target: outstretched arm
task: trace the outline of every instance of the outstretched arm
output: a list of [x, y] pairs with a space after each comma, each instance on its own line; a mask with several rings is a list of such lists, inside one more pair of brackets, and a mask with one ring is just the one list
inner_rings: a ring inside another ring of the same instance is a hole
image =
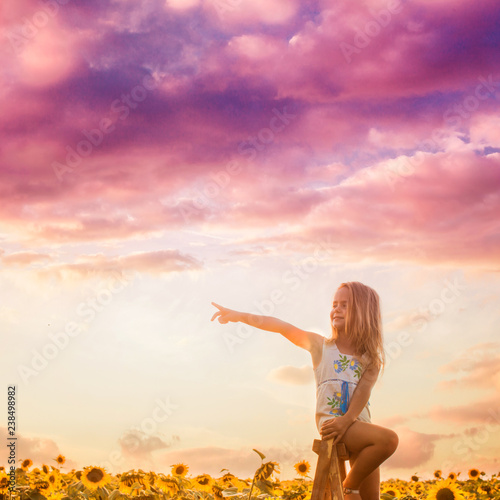
[[211, 321], [218, 317], [219, 322], [224, 324], [228, 322], [242, 322], [260, 329], [279, 333], [296, 345], [309, 351], [313, 357], [313, 365], [318, 352], [321, 356], [321, 348], [324, 337], [316, 333], [303, 330], [277, 318], [270, 316], [265, 316], [241, 312], [229, 309], [212, 302], [213, 305], [219, 309], [212, 317]]
[[334, 439], [334, 444], [340, 441], [345, 432], [360, 414], [368, 402], [370, 397], [371, 391], [378, 377], [379, 369], [375, 367], [370, 367], [365, 370], [356, 387], [351, 398], [347, 412], [342, 416], [336, 417], [325, 422], [320, 429], [320, 433], [323, 439]]

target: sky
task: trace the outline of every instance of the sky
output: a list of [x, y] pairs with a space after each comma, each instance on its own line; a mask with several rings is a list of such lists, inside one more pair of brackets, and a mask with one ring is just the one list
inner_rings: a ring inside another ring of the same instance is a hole
[[17, 458], [51, 465], [59, 452], [67, 458], [66, 470], [99, 464], [114, 473], [136, 468], [168, 473], [173, 463], [187, 463], [191, 474], [229, 472], [249, 478], [262, 461], [253, 449], [280, 463], [282, 479], [294, 477], [293, 465], [304, 458], [315, 464], [312, 442], [319, 437], [314, 421], [315, 390], [309, 354], [273, 332], [210, 320], [216, 310], [211, 301], [233, 309], [278, 317], [303, 329], [330, 336], [329, 311], [336, 288], [345, 281], [360, 281], [376, 289], [381, 299], [387, 365], [371, 394], [372, 421], [395, 430], [401, 440], [397, 451], [382, 467], [382, 478], [431, 477], [435, 469], [463, 474], [475, 466], [489, 475], [500, 471], [499, 219], [500, 207], [500, 7], [496, 0], [360, 0], [42, 0], [3, 0], [0, 9], [0, 170], [0, 333], [3, 347], [0, 372], [3, 385], [1, 435], [7, 438], [7, 386], [16, 386]]

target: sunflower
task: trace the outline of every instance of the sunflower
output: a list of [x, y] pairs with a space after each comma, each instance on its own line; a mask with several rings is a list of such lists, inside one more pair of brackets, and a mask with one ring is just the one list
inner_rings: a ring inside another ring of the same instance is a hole
[[223, 487], [226, 488], [234, 487], [240, 489], [240, 490], [244, 488], [248, 487], [248, 485], [245, 481], [238, 478], [232, 474], [228, 472], [218, 479], [222, 484]]
[[146, 489], [144, 474], [140, 472], [136, 472], [133, 470], [128, 472], [121, 475], [119, 479], [119, 491], [128, 495], [138, 495], [140, 491]]
[[63, 465], [65, 463], [66, 459], [63, 455], [59, 454], [54, 460], [60, 465]]
[[297, 473], [301, 476], [306, 477], [309, 472], [311, 468], [310, 464], [307, 461], [303, 460], [294, 465], [294, 467]]
[[485, 483], [480, 486], [480, 488], [481, 490], [489, 494], [491, 492], [492, 488], [491, 484]]
[[396, 487], [392, 484], [388, 484], [381, 488], [381, 493], [383, 494], [384, 493], [389, 495], [393, 497], [398, 497], [402, 496], [402, 492]]
[[262, 464], [257, 470], [255, 474], [255, 478], [258, 480], [268, 479], [274, 472], [279, 473], [279, 464], [275, 462], [269, 462]]
[[214, 499], [215, 500], [223, 500], [224, 498], [223, 493], [222, 495], [223, 488], [217, 484], [214, 483], [212, 486], [212, 491], [211, 489]]
[[444, 480], [446, 481], [441, 481], [430, 487], [427, 496], [427, 500], [465, 500], [463, 495], [456, 482], [449, 480]]
[[197, 476], [192, 480], [194, 485], [198, 488], [203, 491], [207, 491], [207, 492], [211, 491], [212, 486], [214, 482], [213, 478], [210, 475], [206, 474], [202, 474]]
[[80, 478], [81, 482], [90, 490], [95, 490], [99, 487], [104, 486], [110, 482], [111, 478], [104, 468], [96, 466], [89, 466], [85, 467]]
[[189, 469], [189, 467], [184, 464], [180, 463], [171, 466], [171, 473], [176, 476], [185, 477]]
[[55, 491], [61, 488], [62, 480], [61, 476], [57, 470], [55, 470], [50, 473], [45, 475], [45, 478], [49, 483], [51, 486], [51, 490]]
[[145, 477], [145, 481], [146, 483], [147, 489], [151, 489], [156, 483], [158, 475], [157, 473], [153, 472], [148, 472]]
[[227, 487], [236, 486], [237, 478], [232, 474], [228, 472], [227, 473], [223, 475], [220, 479], [220, 480], [223, 484], [223, 485]]
[[49, 466], [48, 466], [44, 464], [42, 466], [42, 470], [44, 474], [49, 474], [50, 471]]
[[26, 472], [33, 464], [32, 460], [30, 459], [24, 459], [26, 460], [22, 460], [21, 465], [21, 469]]
[[434, 473], [434, 477], [437, 479], [441, 479], [442, 477], [442, 471], [440, 470], [435, 470]]
[[48, 480], [45, 478], [40, 477], [36, 477], [31, 480], [30, 485], [33, 490], [37, 490], [38, 492], [43, 494], [45, 496], [52, 492], [52, 487]]
[[458, 472], [458, 474], [454, 472], [450, 472], [447, 479], [452, 480], [450, 481], [455, 481], [457, 478], [459, 474]]
[[425, 488], [423, 483], [419, 481], [415, 482], [413, 482], [408, 485], [409, 489], [408, 490], [408, 494], [411, 494], [412, 496], [421, 497], [426, 493], [426, 488]]
[[4, 471], [0, 471], [0, 494], [2, 494], [7, 493], [9, 484], [9, 476]]
[[164, 474], [159, 474], [156, 478], [155, 485], [159, 488], [164, 492], [172, 495], [176, 495], [179, 490], [179, 485], [176, 479], [169, 476], [165, 476]]
[[419, 481], [419, 477], [416, 475], [412, 475], [411, 477], [411, 481], [416, 482], [418, 482]]
[[473, 479], [478, 479], [480, 475], [480, 471], [476, 468], [473, 468], [468, 471], [469, 478], [475, 480]]

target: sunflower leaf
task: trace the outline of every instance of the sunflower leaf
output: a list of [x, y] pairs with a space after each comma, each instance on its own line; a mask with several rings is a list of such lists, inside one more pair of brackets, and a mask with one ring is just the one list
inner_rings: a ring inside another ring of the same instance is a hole
[[384, 492], [384, 493], [381, 494], [380, 497], [381, 500], [393, 500], [395, 498], [394, 496]]
[[260, 479], [262, 480], [257, 480], [255, 484], [259, 490], [260, 490], [264, 493], [271, 495], [274, 495], [274, 492], [273, 487], [271, 482], [265, 479]]
[[265, 459], [265, 455], [263, 454], [259, 451], [255, 449], [252, 450], [255, 451], [261, 458], [263, 460]]
[[116, 489], [117, 490], [112, 491], [109, 496], [108, 499], [109, 500], [115, 500], [118, 496], [118, 499], [121, 495], [120, 491]]
[[33, 491], [33, 492], [28, 493], [29, 498], [33, 500], [46, 500], [46, 497], [37, 491]]
[[227, 497], [234, 496], [238, 494], [238, 488], [236, 487], [232, 487], [222, 490], [221, 494], [225, 497]]

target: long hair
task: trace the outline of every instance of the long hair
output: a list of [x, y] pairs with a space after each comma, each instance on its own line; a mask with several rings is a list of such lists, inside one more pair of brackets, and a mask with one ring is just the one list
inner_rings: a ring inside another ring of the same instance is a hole
[[[378, 368], [383, 368], [385, 361], [380, 304], [379, 296], [375, 290], [359, 282], [350, 282], [342, 283], [338, 288], [346, 287], [348, 291], [349, 300], [346, 318], [345, 319], [345, 327], [347, 336], [353, 344], [356, 355], [360, 357], [365, 357], [368, 361], [367, 366], [374, 366]], [[337, 328], [332, 325], [332, 336], [328, 341], [334, 341], [338, 336]]]

